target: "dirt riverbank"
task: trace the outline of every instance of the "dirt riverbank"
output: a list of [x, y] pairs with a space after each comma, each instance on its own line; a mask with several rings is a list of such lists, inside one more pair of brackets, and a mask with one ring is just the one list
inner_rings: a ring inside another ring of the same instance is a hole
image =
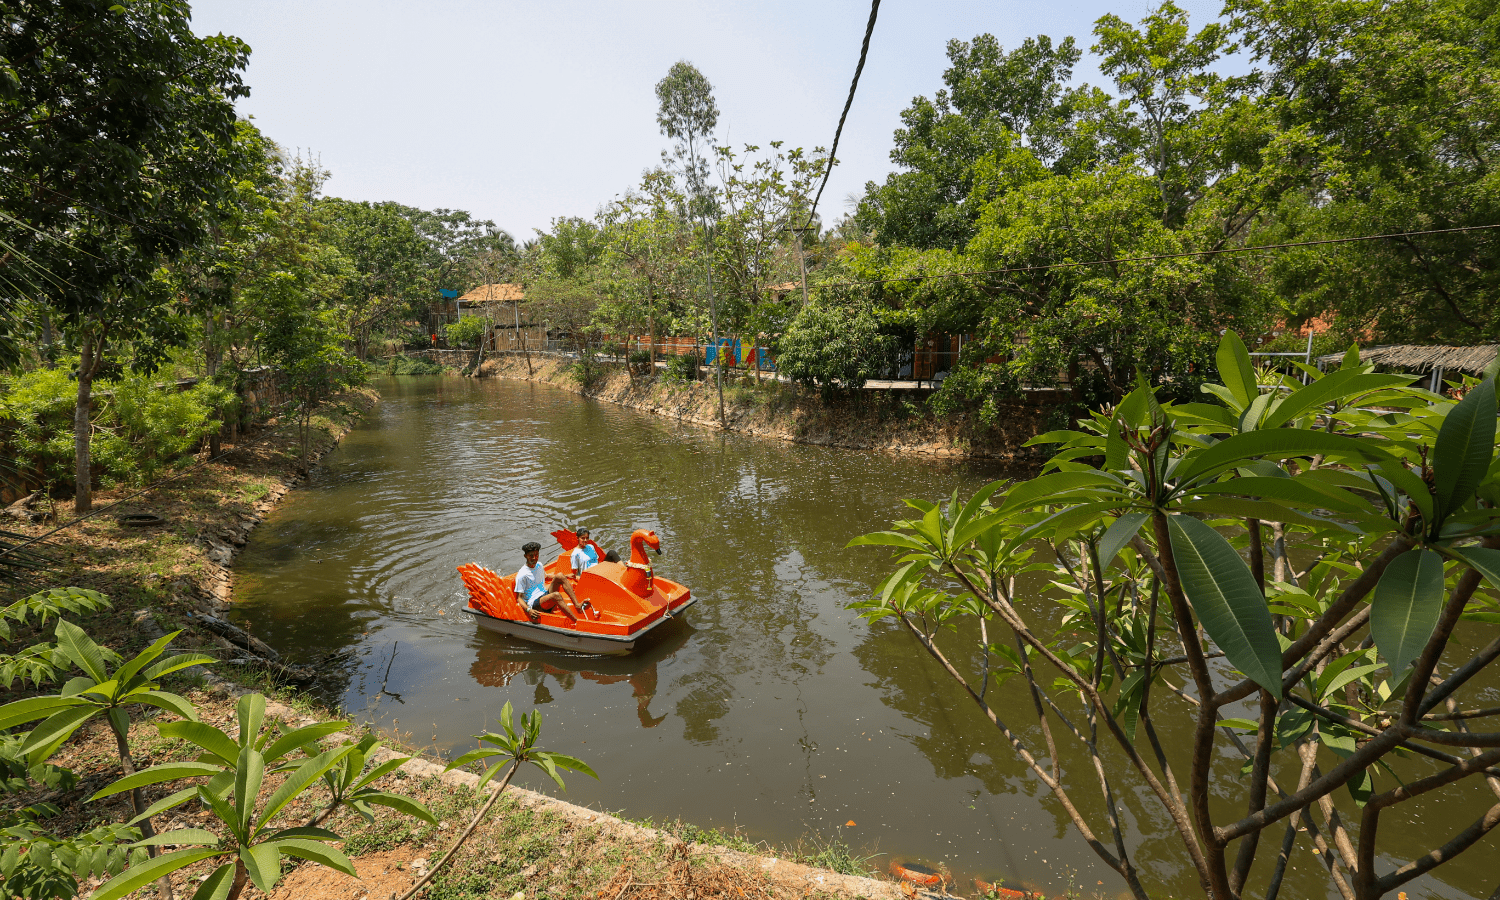
[[[165, 684], [195, 702], [205, 720], [228, 729], [238, 695], [254, 689], [280, 699], [267, 711], [289, 729], [310, 719], [339, 719], [338, 713], [312, 705], [286, 679], [299, 673], [280, 664], [255, 639], [210, 627], [229, 603], [233, 560], [254, 528], [299, 480], [296, 432], [290, 425], [272, 423], [217, 461], [198, 466], [179, 479], [66, 529], [42, 544], [53, 560], [43, 585], [71, 585], [99, 590], [114, 602], [112, 610], [71, 618], [101, 644], [128, 658], [164, 632], [182, 631], [173, 647], [199, 650], [223, 662]], [[477, 900], [489, 897], [694, 898], [901, 897], [897, 884], [800, 864], [783, 852], [681, 823], [654, 829], [513, 787], [452, 863], [426, 890], [425, 900]], [[378, 900], [407, 889], [426, 865], [444, 855], [485, 795], [475, 790], [476, 776], [460, 771], [444, 774], [438, 763], [415, 757], [381, 783], [427, 802], [440, 821], [432, 827], [381, 808], [371, 823], [343, 813], [330, 822], [362, 876], [358, 880], [306, 863], [289, 872], [272, 895], [277, 900]], [[88, 804], [90, 793], [122, 774], [108, 727], [97, 721], [80, 732], [55, 761], [79, 770], [81, 783], [67, 792], [37, 788], [0, 797], [0, 806], [15, 808], [46, 800], [66, 811], [49, 825], [59, 833], [126, 818], [123, 795]], [[379, 400], [373, 390], [344, 394], [315, 417], [314, 455], [321, 459]], [[131, 745], [140, 747], [137, 766], [193, 757], [186, 744], [158, 736], [151, 710], [133, 709]], [[209, 826], [206, 819], [185, 806], [158, 821], [158, 829]], [[51, 634], [23, 626], [4, 649], [14, 652]], [[32, 523], [6, 521], [8, 529], [35, 537], [57, 525], [51, 519]], [[128, 513], [159, 516], [159, 523], [145, 527], [126, 526], [119, 517]], [[72, 515], [43, 501], [31, 511], [66, 522]], [[132, 493], [120, 488], [95, 495], [98, 509]], [[839, 859], [840, 848], [811, 848], [802, 858]], [[15, 683], [0, 692], [0, 705], [31, 693]], [[410, 755], [409, 734], [383, 735]], [[204, 871], [191, 870], [178, 875], [178, 892]], [[168, 792], [149, 788], [148, 803]], [[248, 887], [244, 900], [259, 900], [261, 894]]]
[[[1054, 392], [1040, 392], [1028, 399], [1006, 402], [1001, 419], [993, 428], [966, 419], [939, 419], [905, 392], [863, 391], [857, 404], [825, 404], [816, 394], [785, 383], [736, 377], [725, 385], [725, 410], [729, 431], [785, 441], [862, 450], [941, 457], [991, 458], [1030, 462], [1043, 459], [1024, 443], [1044, 431], [1061, 398]], [[534, 354], [529, 364], [520, 353], [489, 358], [481, 367], [480, 376], [544, 382], [597, 399], [662, 416], [711, 427], [719, 426], [718, 398], [713, 382], [675, 382], [660, 378], [634, 377], [613, 366], [587, 390], [567, 370], [571, 360]]]

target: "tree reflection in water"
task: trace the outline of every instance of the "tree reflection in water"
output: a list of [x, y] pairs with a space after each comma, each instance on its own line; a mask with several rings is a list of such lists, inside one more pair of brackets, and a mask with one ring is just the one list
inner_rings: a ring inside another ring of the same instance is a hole
[[630, 684], [642, 729], [654, 728], [666, 720], [667, 715], [652, 716], [649, 707], [658, 689], [658, 663], [671, 657], [685, 645], [695, 630], [685, 621], [669, 625], [665, 634], [654, 636], [632, 654], [612, 657], [588, 656], [541, 648], [521, 641], [488, 634], [482, 636], [470, 673], [476, 682], [487, 687], [505, 687], [518, 676], [524, 676], [523, 680], [536, 685], [536, 702], [540, 704], [553, 701], [543, 682], [549, 674], [564, 692], [572, 690], [577, 676], [603, 686], [623, 682]]

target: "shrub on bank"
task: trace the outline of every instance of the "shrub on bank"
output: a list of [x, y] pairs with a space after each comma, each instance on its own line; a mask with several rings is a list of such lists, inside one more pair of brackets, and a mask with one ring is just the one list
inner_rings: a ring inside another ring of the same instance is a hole
[[591, 388], [604, 378], [607, 373], [607, 366], [595, 356], [591, 354], [585, 354], [567, 368], [567, 373], [580, 387], [586, 390]]
[[448, 342], [454, 347], [466, 349], [475, 349], [484, 335], [488, 324], [487, 320], [474, 316], [470, 316], [444, 326]]
[[[118, 379], [98, 382], [94, 396], [92, 453], [101, 481], [131, 484], [148, 482], [195, 450], [204, 437], [222, 428], [225, 415], [234, 413], [238, 401], [232, 391], [214, 383], [200, 383], [182, 391], [174, 384], [160, 384], [148, 376], [126, 373]], [[53, 369], [42, 369], [0, 381], [0, 420], [7, 426], [2, 451], [15, 461], [23, 477], [61, 486], [72, 484], [74, 453], [72, 423], [78, 389], [67, 368]]]
[[861, 302], [812, 304], [800, 311], [779, 341], [777, 364], [780, 374], [801, 385], [818, 388], [826, 393], [835, 390], [857, 390], [889, 368], [895, 357], [896, 341], [894, 337], [881, 331], [879, 319], [871, 305]]
[[654, 370], [652, 356], [649, 350], [638, 350], [627, 353], [627, 364], [632, 375], [652, 375]]
[[682, 382], [687, 382], [696, 380], [698, 372], [698, 361], [696, 356], [681, 355], [667, 357], [666, 361], [664, 378], [669, 381]]
[[384, 372], [388, 375], [435, 375], [443, 373], [445, 367], [421, 357], [396, 356], [391, 358], [385, 367]]

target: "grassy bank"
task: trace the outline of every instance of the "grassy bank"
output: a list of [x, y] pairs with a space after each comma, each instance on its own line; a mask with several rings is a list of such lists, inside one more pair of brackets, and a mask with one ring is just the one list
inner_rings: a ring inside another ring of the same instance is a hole
[[[69, 617], [102, 645], [129, 657], [162, 632], [181, 631], [173, 646], [194, 649], [227, 662], [183, 677], [169, 676], [164, 687], [190, 698], [208, 723], [230, 729], [237, 697], [252, 688], [278, 699], [267, 712], [283, 730], [340, 716], [307, 701], [275, 666], [226, 664], [229, 659], [246, 656], [242, 647], [201, 625], [203, 615], [219, 616], [229, 599], [232, 560], [253, 529], [297, 481], [299, 441], [292, 425], [272, 423], [216, 461], [195, 466], [170, 483], [106, 510], [130, 490], [102, 493], [95, 498], [100, 514], [65, 528], [42, 544], [53, 562], [43, 584], [93, 588], [112, 599], [112, 610]], [[423, 893], [426, 900], [491, 897], [726, 898], [901, 896], [895, 885], [800, 864], [798, 858], [852, 872], [860, 866], [845, 847], [812, 847], [790, 854], [680, 823], [657, 829], [512, 788], [451, 864]], [[442, 773], [441, 766], [418, 757], [379, 783], [427, 803], [439, 821], [433, 826], [377, 806], [373, 822], [340, 812], [327, 825], [340, 834], [362, 877], [358, 880], [306, 863], [289, 871], [272, 896], [289, 900], [382, 900], [411, 886], [423, 870], [446, 852], [484, 797], [469, 772]], [[0, 804], [14, 809], [43, 801], [65, 811], [47, 825], [59, 834], [130, 819], [124, 794], [89, 803], [87, 797], [122, 774], [112, 734], [102, 719], [84, 727], [53, 761], [79, 771], [80, 783], [65, 792], [38, 787], [0, 796]], [[379, 400], [372, 390], [345, 393], [315, 416], [314, 455], [326, 454]], [[159, 736], [153, 709], [133, 709], [130, 735], [139, 766], [192, 758], [197, 748]], [[212, 827], [209, 817], [192, 804], [163, 815], [156, 828]], [[35, 537], [73, 518], [62, 504], [53, 509], [41, 504], [50, 520], [12, 528]], [[9, 650], [51, 637], [33, 626], [18, 628]], [[127, 528], [118, 518], [131, 512], [158, 516], [159, 525]], [[188, 869], [175, 878], [179, 898], [206, 871]], [[286, 824], [299, 824], [316, 811], [310, 806], [288, 809]], [[0, 705], [26, 695], [20, 683], [0, 692]], [[148, 803], [169, 793], [166, 785], [146, 789]], [[383, 736], [400, 747], [401, 734]]]
[[[912, 391], [864, 391], [826, 402], [817, 393], [770, 380], [759, 382], [740, 373], [724, 384], [725, 416], [730, 431], [785, 441], [862, 450], [941, 457], [993, 458], [1029, 462], [1038, 458], [1024, 442], [1044, 431], [1055, 406], [1044, 402], [1016, 401], [1005, 406], [1001, 420], [991, 427], [965, 418], [943, 418], [933, 415]], [[530, 364], [518, 353], [489, 358], [481, 367], [481, 376], [537, 381], [554, 385], [595, 398], [667, 417], [712, 427], [720, 426], [717, 390], [711, 381], [688, 382], [646, 377], [633, 378], [621, 367], [609, 367], [585, 389], [569, 370], [572, 362], [533, 354]]]
[[[464, 845], [456, 858], [420, 895], [427, 900], [476, 900], [520, 894], [527, 898], [619, 898], [625, 900], [664, 898], [833, 898], [902, 896], [896, 885], [811, 867], [731, 835], [703, 832], [680, 823], [655, 829], [511, 787]], [[461, 770], [444, 774], [440, 765], [417, 757], [375, 784], [424, 803], [437, 820], [430, 824], [377, 806], [371, 822], [342, 810], [322, 824], [345, 839], [342, 846], [360, 874], [358, 881], [328, 868], [303, 864], [287, 872], [271, 896], [277, 900], [377, 900], [404, 893], [447, 852], [487, 797], [487, 790], [476, 789], [477, 776]], [[112, 734], [103, 722], [87, 725], [54, 761], [87, 773], [74, 790], [64, 793], [33, 792], [10, 798], [27, 802], [45, 800], [65, 808], [64, 818], [51, 823], [58, 831], [129, 819], [129, 805], [124, 794], [87, 804], [82, 799], [120, 775]], [[140, 765], [191, 760], [198, 748], [158, 736], [149, 716], [133, 720], [131, 738]], [[172, 686], [198, 706], [203, 721], [230, 730], [234, 721], [234, 696], [243, 689], [225, 682], [204, 688], [181, 682]], [[268, 704], [267, 717], [275, 723], [273, 736], [332, 716], [293, 700]], [[158, 818], [157, 831], [188, 827], [215, 827], [211, 816], [189, 804]], [[295, 801], [275, 822], [283, 827], [303, 824], [321, 810], [321, 798]], [[179, 895], [213, 868], [203, 862], [174, 876]], [[265, 895], [248, 886], [241, 900], [258, 900]], [[152, 802], [169, 792], [164, 788], [146, 791]], [[138, 892], [141, 897], [154, 896], [154, 887]], [[82, 885], [87, 892], [103, 879]]]

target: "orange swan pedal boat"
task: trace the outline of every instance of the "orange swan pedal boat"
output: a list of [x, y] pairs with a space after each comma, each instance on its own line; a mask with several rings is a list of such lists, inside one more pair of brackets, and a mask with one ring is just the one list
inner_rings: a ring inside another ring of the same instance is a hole
[[474, 562], [457, 567], [471, 598], [466, 609], [483, 628], [548, 646], [596, 655], [621, 655], [631, 652], [643, 637], [676, 617], [695, 601], [686, 586], [655, 575], [645, 549], [660, 553], [660, 541], [654, 531], [635, 530], [630, 537], [631, 557], [629, 563], [599, 562], [575, 578], [571, 573], [570, 553], [579, 541], [572, 531], [561, 530], [552, 533], [564, 549], [557, 559], [544, 568], [548, 576], [566, 575], [580, 604], [587, 600], [586, 617], [575, 623], [561, 611], [539, 611], [539, 621], [533, 622], [514, 594], [515, 574], [501, 575]]

